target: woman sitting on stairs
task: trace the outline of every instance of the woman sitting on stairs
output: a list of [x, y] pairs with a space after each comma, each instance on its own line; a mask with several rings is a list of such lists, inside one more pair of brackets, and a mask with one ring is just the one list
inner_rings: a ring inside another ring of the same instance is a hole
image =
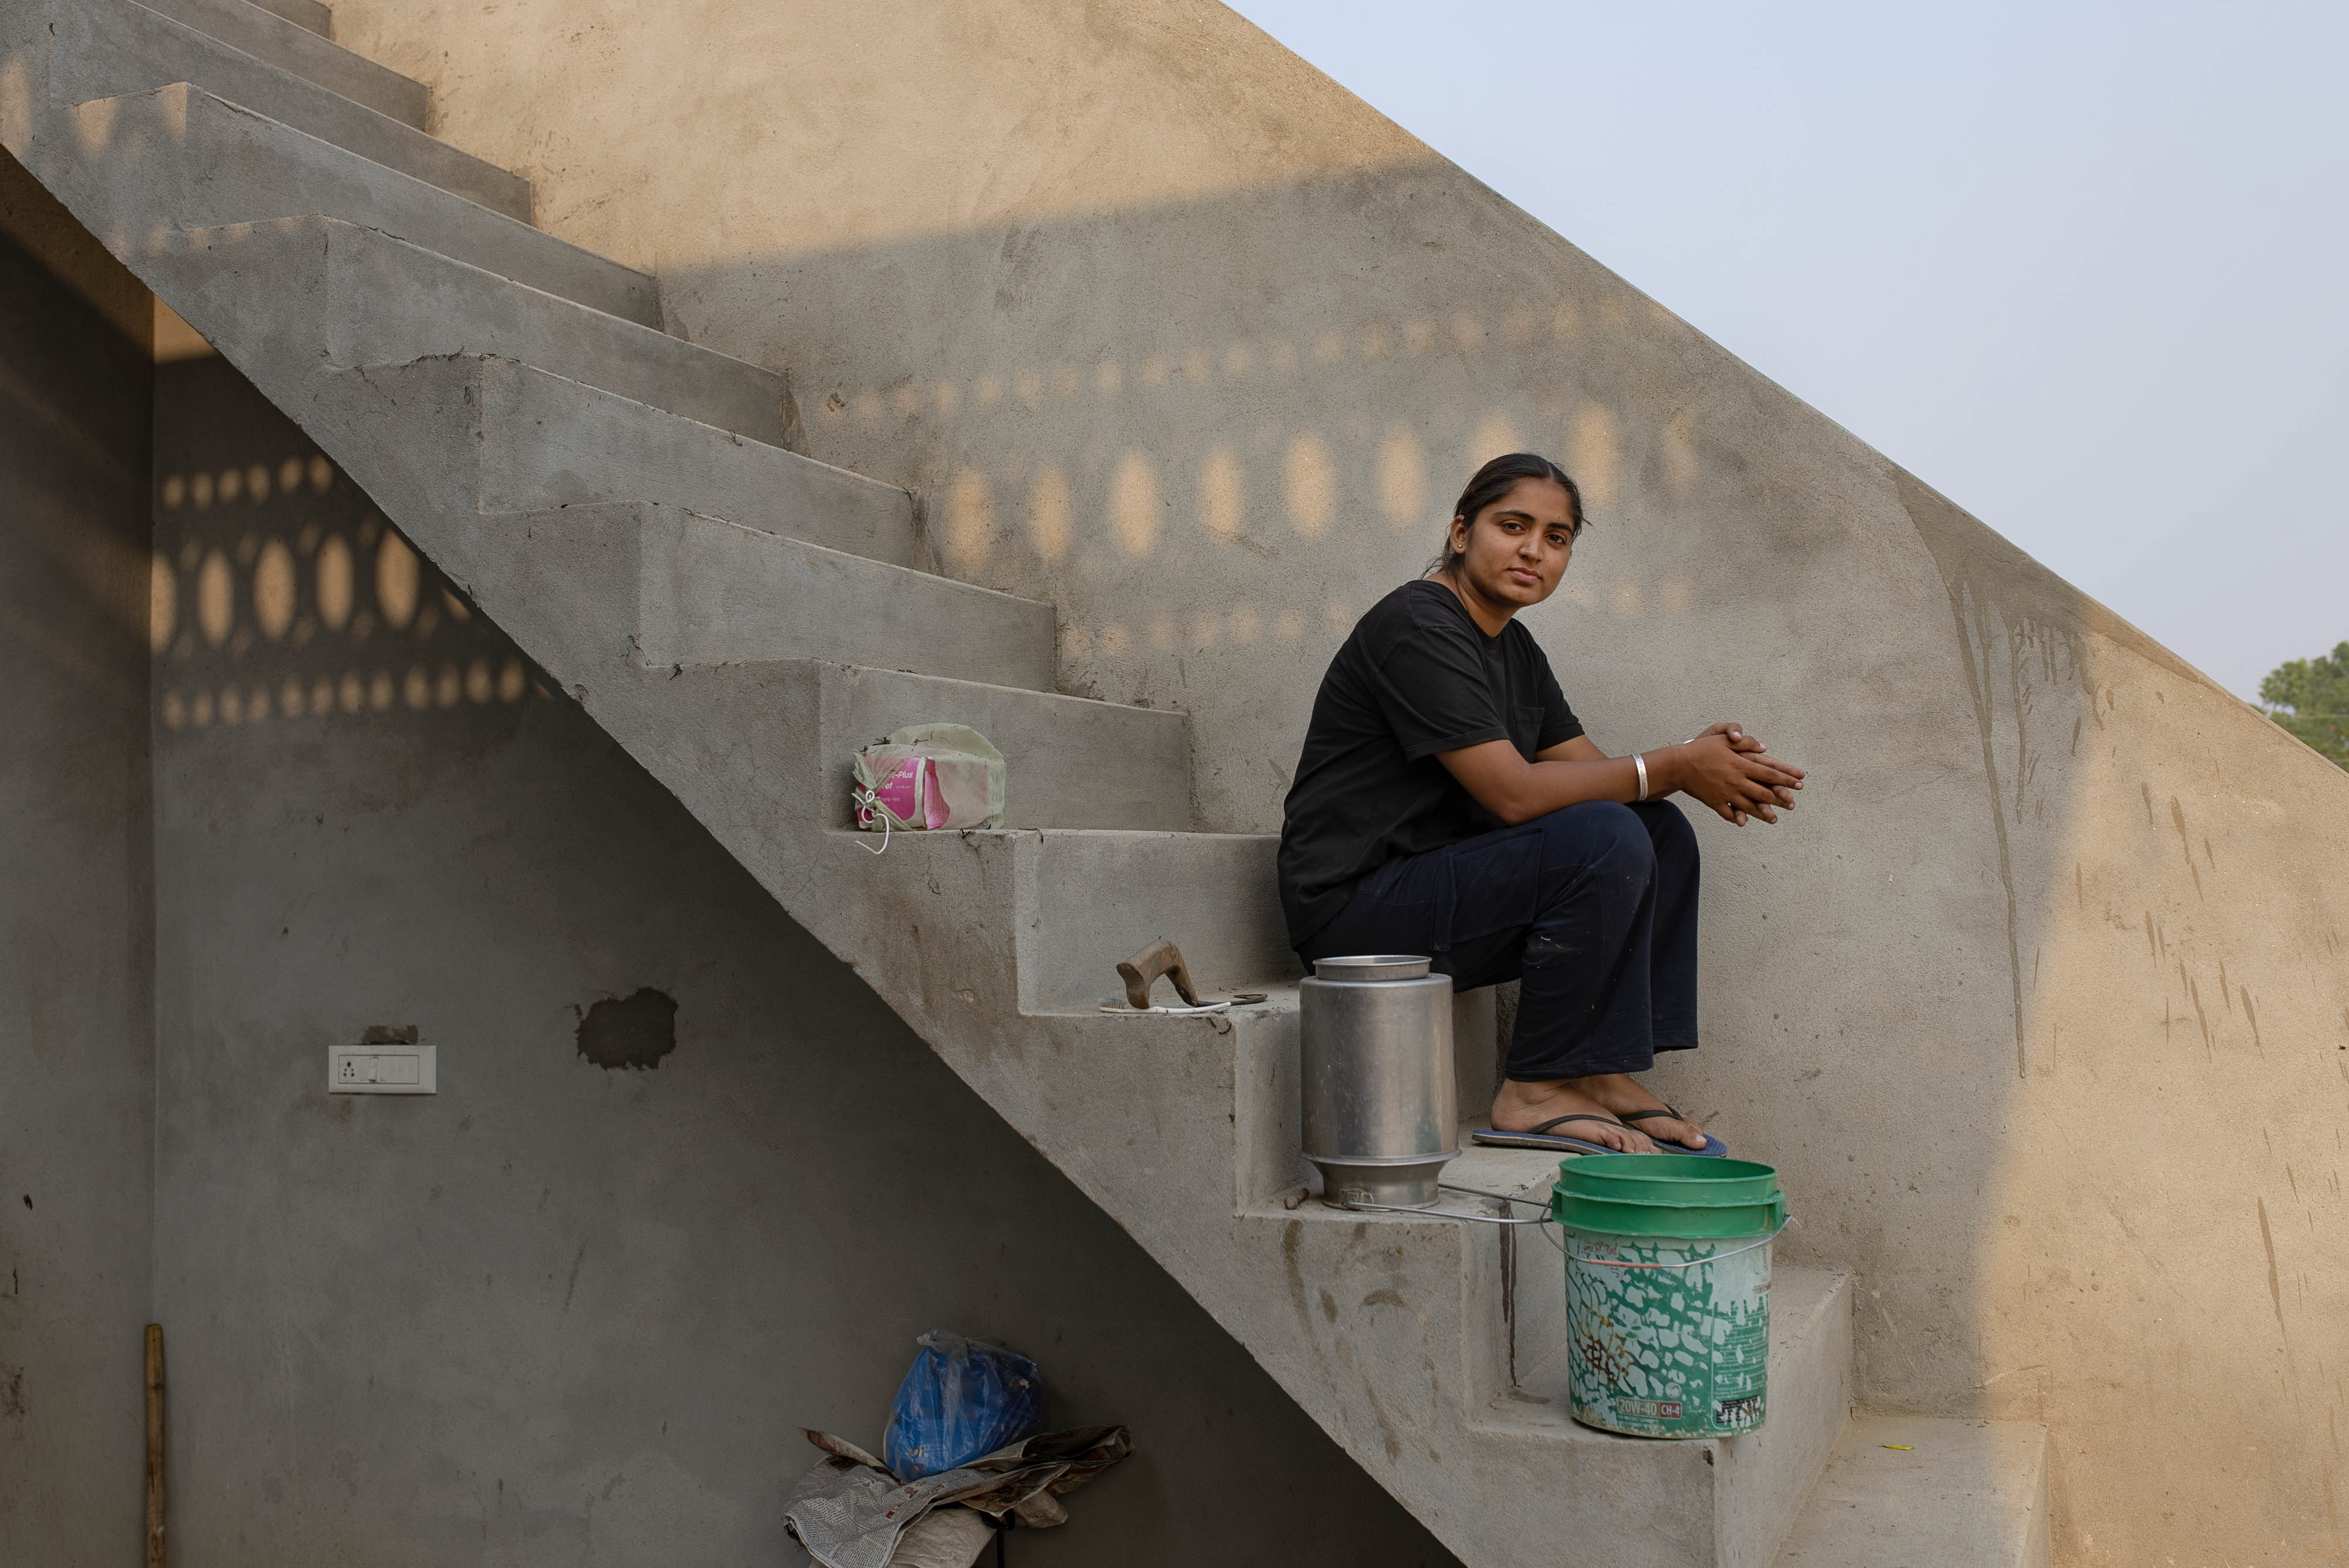
[[1685, 793], [1737, 826], [1792, 808], [1806, 774], [1735, 723], [1717, 723], [1688, 742], [1611, 759], [1585, 735], [1532, 635], [1512, 618], [1556, 591], [1584, 522], [1578, 489], [1549, 459], [1520, 452], [1486, 462], [1461, 495], [1439, 560], [1365, 613], [1333, 659], [1320, 686], [1286, 811], [1278, 867], [1289, 940], [1303, 959], [1381, 952], [1424, 954], [1463, 991], [1519, 979], [1517, 1022], [1484, 1142], [1588, 1152], [1721, 1151], [1721, 1145], [1636, 1082], [1658, 1051], [1696, 1047], [1698, 845], [1671, 794]]

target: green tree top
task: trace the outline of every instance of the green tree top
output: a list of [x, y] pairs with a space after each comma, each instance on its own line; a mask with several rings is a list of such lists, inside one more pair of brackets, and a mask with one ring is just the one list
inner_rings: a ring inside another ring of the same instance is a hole
[[2344, 767], [2349, 767], [2349, 641], [2338, 645], [2330, 655], [2284, 663], [2263, 679], [2259, 692], [2269, 716], [2314, 749]]

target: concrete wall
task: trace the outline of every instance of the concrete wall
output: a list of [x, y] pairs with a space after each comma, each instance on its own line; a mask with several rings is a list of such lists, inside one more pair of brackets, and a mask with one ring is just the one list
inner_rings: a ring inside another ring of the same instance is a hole
[[[159, 1309], [175, 1348], [176, 1564], [658, 1562], [683, 1565], [798, 1560], [780, 1525], [783, 1493], [812, 1461], [800, 1424], [875, 1444], [917, 1333], [939, 1325], [1000, 1338], [1040, 1360], [1052, 1423], [1127, 1422], [1139, 1451], [1071, 1502], [1072, 1524], [1010, 1543], [1019, 1563], [1449, 1563], [1453, 1559], [1330, 1442], [1149, 1258], [985, 1106], [574, 705], [539, 691], [500, 634], [464, 608], [232, 369], [215, 359], [158, 372], [158, 544], [176, 611], [158, 669]], [[415, 1029], [439, 1054], [432, 1098], [328, 1096], [326, 1054], [376, 1026]], [[674, 1002], [673, 1044], [582, 1027], [598, 1002], [650, 989]]]
[[148, 1320], [152, 1135], [150, 824], [148, 794], [147, 506], [150, 358], [139, 333], [147, 295], [0, 153], [0, 1563], [67, 1566], [137, 1562], [143, 1540], [143, 1325]]
[[[1559, 597], [1532, 620], [1602, 744], [1661, 744], [1715, 717], [1740, 717], [1816, 771], [1803, 810], [1780, 830], [1708, 827], [1707, 1052], [1662, 1076], [1742, 1150], [1779, 1162], [1806, 1225], [1791, 1251], [1864, 1275], [1863, 1381], [1874, 1404], [2048, 1420], [2058, 1432], [2059, 1555], [2068, 1563], [2339, 1561], [2349, 1483], [2342, 1449], [2349, 1263], [2338, 1248], [2348, 1063], [2349, 780], [1209, 0], [1003, 0], [965, 6], [694, 1], [649, 12], [612, 0], [342, 0], [338, 37], [434, 87], [440, 133], [533, 178], [547, 227], [661, 275], [672, 326], [701, 342], [793, 372], [811, 452], [924, 490], [935, 558], [956, 575], [1058, 602], [1067, 689], [1190, 709], [1197, 720], [1196, 796], [1216, 826], [1271, 826], [1318, 674], [1350, 618], [1427, 557], [1449, 495], [1479, 457], [1517, 445], [1554, 452], [1582, 477], [1598, 522]], [[1573, 158], [1571, 62], [1527, 124]]]

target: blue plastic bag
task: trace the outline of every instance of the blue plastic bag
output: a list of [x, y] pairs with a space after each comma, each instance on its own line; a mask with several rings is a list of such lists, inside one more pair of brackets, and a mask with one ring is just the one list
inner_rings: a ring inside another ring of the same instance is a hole
[[1028, 1433], [1036, 1422], [1040, 1376], [1034, 1363], [1019, 1354], [940, 1330], [919, 1336], [921, 1350], [900, 1386], [883, 1443], [884, 1464], [903, 1482], [960, 1466], [1013, 1442]]

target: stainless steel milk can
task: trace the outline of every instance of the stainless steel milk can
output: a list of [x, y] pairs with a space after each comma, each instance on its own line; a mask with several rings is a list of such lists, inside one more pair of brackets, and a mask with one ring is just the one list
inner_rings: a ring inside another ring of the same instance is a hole
[[1317, 960], [1314, 975], [1300, 981], [1303, 1150], [1324, 1176], [1324, 1200], [1335, 1206], [1362, 1203], [1428, 1208], [1436, 1202], [1438, 1172], [1457, 1154], [1451, 979], [1430, 971], [1430, 959], [1405, 955], [1363, 955]]

